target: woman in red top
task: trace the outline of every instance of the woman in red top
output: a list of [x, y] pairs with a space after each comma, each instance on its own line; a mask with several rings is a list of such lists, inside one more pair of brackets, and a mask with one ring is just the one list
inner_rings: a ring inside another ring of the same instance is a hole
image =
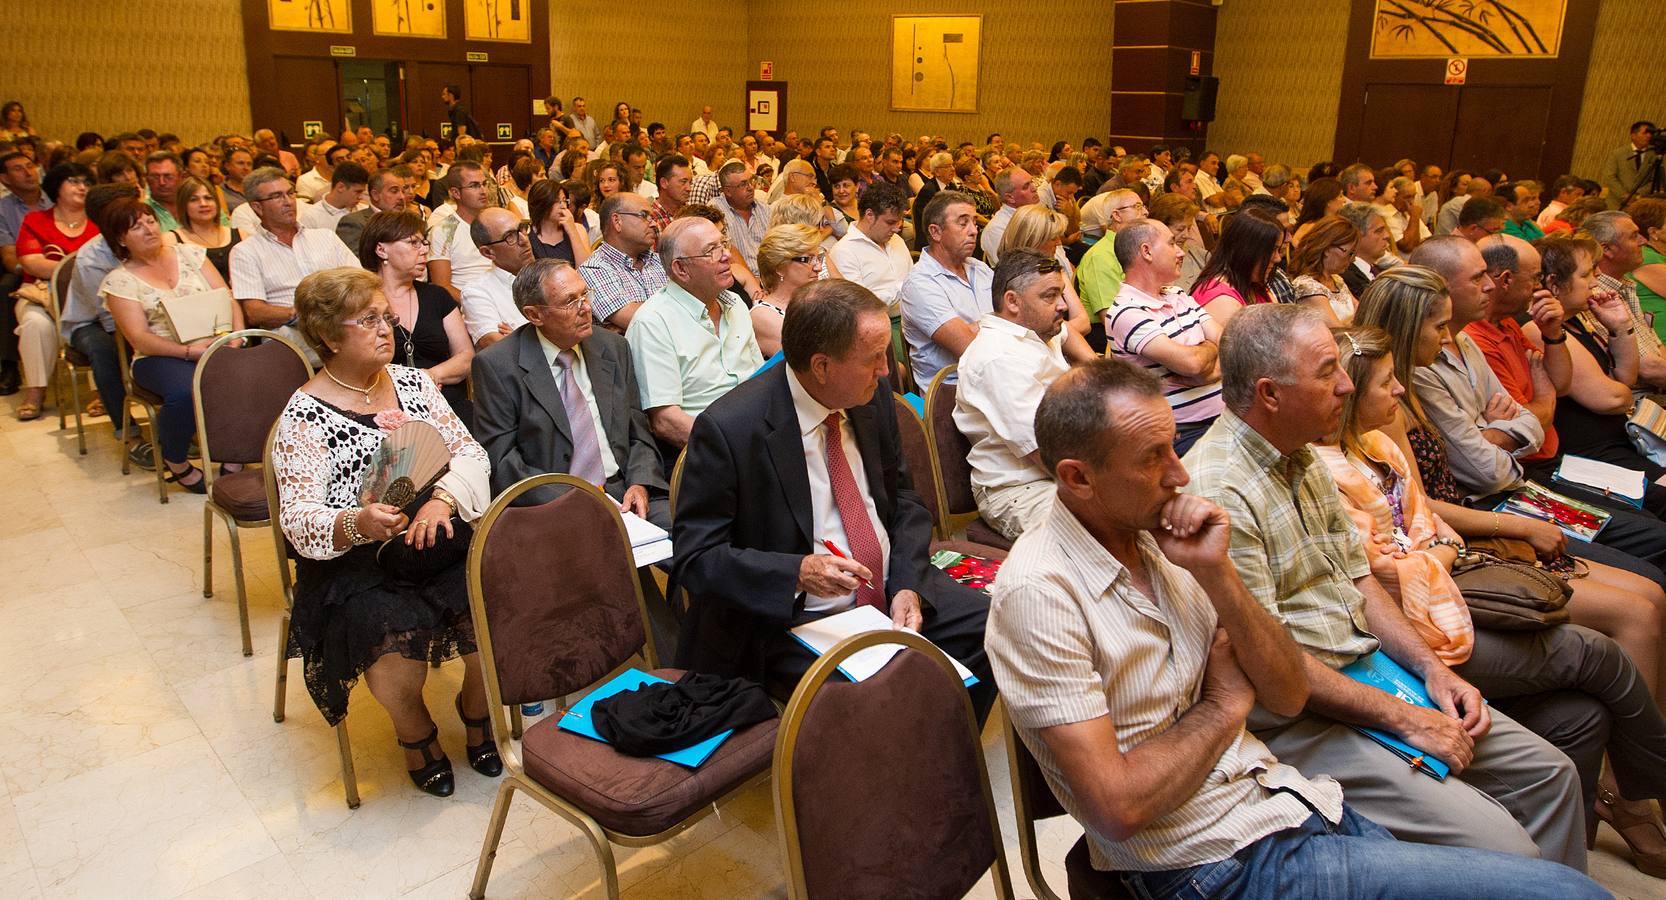
[[[49, 169], [43, 180], [42, 189], [54, 205], [51, 209], [32, 211], [23, 218], [19, 231], [16, 248], [26, 284], [49, 281], [58, 262], [99, 233], [96, 225], [88, 221], [84, 200], [94, 175], [85, 165], [67, 162]], [[19, 419], [25, 421], [39, 418], [47, 381], [55, 365], [59, 339], [50, 310], [45, 305], [20, 297], [15, 304], [23, 378], [22, 401], [17, 408]]]

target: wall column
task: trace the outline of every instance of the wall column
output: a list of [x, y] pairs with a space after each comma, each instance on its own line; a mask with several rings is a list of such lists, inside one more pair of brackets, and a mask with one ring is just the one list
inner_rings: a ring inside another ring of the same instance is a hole
[[1107, 144], [1120, 144], [1131, 153], [1144, 153], [1155, 143], [1191, 147], [1194, 160], [1203, 152], [1207, 125], [1190, 126], [1182, 117], [1182, 106], [1194, 50], [1199, 56], [1199, 77], [1212, 74], [1217, 9], [1207, 0], [1115, 0], [1113, 22], [1111, 132]]

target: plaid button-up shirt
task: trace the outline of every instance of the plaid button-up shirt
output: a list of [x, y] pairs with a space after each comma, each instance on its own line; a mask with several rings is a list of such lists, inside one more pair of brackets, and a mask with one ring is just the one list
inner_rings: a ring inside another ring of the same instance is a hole
[[666, 285], [668, 279], [658, 255], [651, 250], [644, 254], [643, 265], [639, 270], [635, 261], [610, 243], [603, 242], [577, 269], [592, 294], [593, 317], [602, 323], [629, 303], [644, 301]]
[[1183, 491], [1207, 498], [1227, 510], [1232, 519], [1229, 555], [1245, 586], [1307, 652], [1334, 669], [1375, 651], [1379, 642], [1367, 629], [1363, 596], [1353, 581], [1371, 572], [1361, 541], [1341, 503], [1338, 490], [1328, 470], [1308, 446], [1286, 456], [1231, 411], [1227, 409], [1186, 455], [1184, 463], [1193, 480]]

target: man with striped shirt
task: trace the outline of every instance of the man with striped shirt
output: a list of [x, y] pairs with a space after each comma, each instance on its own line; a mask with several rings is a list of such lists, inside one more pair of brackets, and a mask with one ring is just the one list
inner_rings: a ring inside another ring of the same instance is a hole
[[1172, 450], [1174, 421], [1154, 376], [1122, 361], [1100, 359], [1080, 365], [1054, 381], [1039, 405], [1035, 426], [1041, 460], [1058, 482], [1057, 501], [1045, 518], [1017, 541], [994, 587], [985, 644], [1011, 720], [1061, 803], [1084, 826], [1093, 868], [1117, 875], [1136, 897], [1221, 896], [1256, 898], [1386, 896], [1461, 898], [1540, 896], [1600, 898], [1606, 893], [1570, 867], [1493, 852], [1403, 843], [1344, 803], [1341, 788], [1327, 776], [1308, 777], [1280, 762], [1244, 725], [1253, 706], [1284, 715], [1300, 713], [1310, 695], [1303, 652], [1239, 579], [1229, 548], [1235, 526], [1223, 509], [1200, 497], [1179, 494], [1189, 477]]
[[1172, 231], [1162, 223], [1145, 217], [1123, 227], [1115, 234], [1114, 251], [1125, 275], [1114, 302], [1105, 314], [1108, 344], [1114, 356], [1147, 369], [1159, 378], [1177, 424], [1175, 452], [1182, 455], [1223, 411], [1218, 356], [1220, 325], [1186, 293], [1165, 290], [1178, 279], [1185, 251], [1174, 243]]

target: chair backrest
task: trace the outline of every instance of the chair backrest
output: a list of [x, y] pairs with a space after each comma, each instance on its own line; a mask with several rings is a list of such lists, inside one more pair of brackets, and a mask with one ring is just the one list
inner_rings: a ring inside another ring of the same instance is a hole
[[[998, 896], [1011, 897], [1010, 880], [972, 706], [958, 675], [942, 652], [914, 633], [889, 631], [861, 634], [841, 642], [812, 665], [793, 694], [778, 734], [774, 761], [777, 819], [786, 859], [789, 894], [795, 898], [964, 896], [992, 866]], [[839, 663], [862, 649], [891, 642], [904, 647], [879, 673], [861, 682], [830, 681]]]
[[1067, 813], [1047, 784], [1037, 761], [1023, 742], [1003, 709], [1003, 733], [1009, 762], [1010, 778], [1021, 858], [1027, 880], [1042, 900], [1059, 900], [1059, 895], [1046, 882], [1041, 864], [1036, 822]]
[[687, 455], [686, 445], [679, 453], [672, 470], [668, 488], [668, 504], [670, 516], [674, 519]]
[[[280, 505], [275, 472], [272, 463], [272, 450], [279, 424], [274, 420], [268, 432], [261, 457], [264, 486], [269, 511], [268, 520], [273, 533], [275, 551], [281, 554], [283, 559], [282, 565], [287, 565], [287, 560], [299, 557], [283, 532], [278, 512]], [[285, 604], [292, 604], [293, 598], [289, 593], [289, 585], [285, 583]]]
[[893, 340], [889, 360], [889, 380], [896, 393], [917, 392], [918, 388], [914, 381], [908, 358], [907, 343]]
[[61, 319], [64, 299], [68, 294], [69, 288], [73, 279], [76, 254], [72, 253], [59, 260], [47, 284], [50, 303], [50, 310], [56, 330], [61, 330]]
[[933, 378], [926, 396], [926, 422], [937, 459], [938, 469], [943, 487], [944, 514], [952, 526], [954, 517], [974, 518], [978, 510], [971, 488], [971, 468], [967, 460], [972, 444], [959, 431], [953, 420], [957, 384], [945, 380], [958, 370], [956, 365], [949, 365], [940, 370]]
[[[595, 486], [566, 474], [544, 474], [525, 479], [502, 492], [476, 525], [467, 562], [471, 610], [498, 736], [510, 734], [501, 718], [504, 705], [546, 700], [578, 691], [618, 669], [640, 651], [651, 669], [658, 664], [628, 537], [617, 505]], [[555, 484], [560, 495], [540, 505], [514, 506], [515, 500], [527, 491]]]
[[942, 489], [925, 423], [901, 394], [894, 394], [893, 400], [904, 459], [910, 472], [916, 492], [920, 495], [933, 522], [933, 528], [939, 538], [945, 538], [944, 528], [946, 524], [943, 514], [941, 495]]
[[[212, 463], [250, 464], [261, 460], [266, 439], [293, 394], [312, 377], [313, 371], [301, 350], [281, 334], [259, 329], [247, 329], [226, 334], [215, 340], [198, 360], [193, 377], [193, 396], [199, 444], [206, 472], [213, 473]], [[228, 346], [232, 340], [261, 338], [259, 345], [236, 348]]]

